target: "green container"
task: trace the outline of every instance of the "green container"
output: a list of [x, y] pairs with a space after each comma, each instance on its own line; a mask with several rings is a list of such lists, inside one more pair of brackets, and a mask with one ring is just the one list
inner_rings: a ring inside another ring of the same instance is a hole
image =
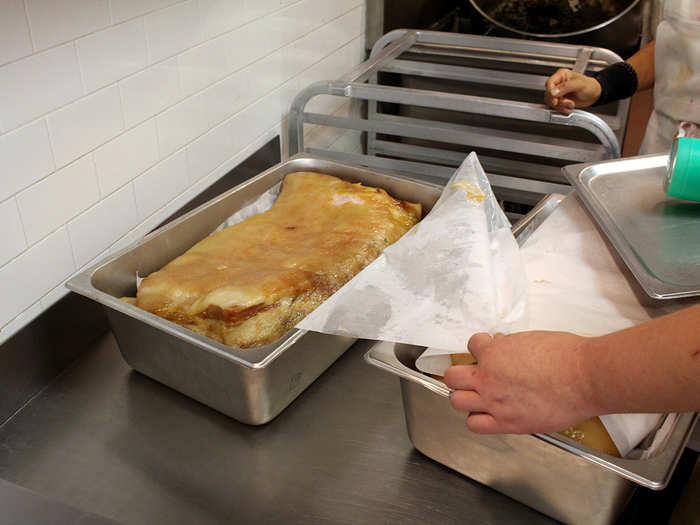
[[700, 139], [685, 137], [681, 137], [674, 140], [670, 154], [667, 172], [664, 182], [664, 190], [668, 196], [680, 199], [700, 202]]

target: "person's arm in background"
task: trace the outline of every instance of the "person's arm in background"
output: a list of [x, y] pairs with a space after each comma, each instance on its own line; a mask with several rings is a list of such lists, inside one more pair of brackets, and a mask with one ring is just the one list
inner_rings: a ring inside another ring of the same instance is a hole
[[[606, 96], [603, 86], [597, 78], [577, 73], [567, 69], [560, 69], [547, 80], [545, 88], [545, 102], [551, 107], [567, 115], [574, 109], [592, 106], [598, 101], [601, 95]], [[641, 91], [651, 88], [654, 83], [654, 59], [655, 41], [652, 41], [641, 49], [626, 61], [636, 74], [637, 86], [635, 91]], [[618, 72], [613, 69], [620, 66], [614, 65], [609, 68], [611, 75], [624, 75], [624, 71]], [[618, 100], [613, 97], [606, 101]]]
[[651, 41], [631, 57], [627, 61], [635, 71], [637, 75], [638, 83], [637, 91], [643, 91], [650, 88], [654, 85], [655, 75], [655, 41]]
[[612, 413], [643, 413], [700, 411], [700, 304], [678, 312], [600, 337], [588, 338], [562, 332], [523, 332], [507, 335], [476, 334], [469, 341], [468, 348], [477, 360], [477, 364], [450, 367], [445, 374], [445, 383], [452, 389], [451, 402], [454, 408], [469, 413], [466, 424], [472, 431], [480, 433], [531, 433], [560, 431], [593, 416]]

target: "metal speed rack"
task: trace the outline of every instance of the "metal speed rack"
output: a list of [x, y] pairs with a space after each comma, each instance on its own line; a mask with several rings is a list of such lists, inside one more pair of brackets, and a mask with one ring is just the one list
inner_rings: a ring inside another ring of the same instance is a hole
[[[385, 35], [374, 45], [370, 58], [337, 80], [315, 82], [297, 94], [289, 111], [289, 156], [303, 151], [346, 163], [397, 172], [413, 177], [444, 183], [470, 151], [477, 152], [500, 200], [532, 205], [549, 193], [567, 193], [571, 189], [561, 172], [561, 167], [568, 164], [618, 158], [627, 120], [629, 100], [595, 108], [595, 113], [576, 109], [568, 117], [553, 111], [542, 103], [545, 80], [560, 67], [590, 74], [620, 60], [619, 56], [609, 50], [563, 44], [430, 31], [396, 30]], [[304, 146], [304, 128], [307, 124], [363, 132], [365, 137], [362, 153]], [[364, 102], [365, 111], [352, 111], [346, 116], [308, 111], [307, 104], [322, 94]]]

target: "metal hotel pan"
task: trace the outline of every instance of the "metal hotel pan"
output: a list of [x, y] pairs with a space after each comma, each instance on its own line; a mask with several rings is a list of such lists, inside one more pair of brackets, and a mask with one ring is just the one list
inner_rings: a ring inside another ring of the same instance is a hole
[[[675, 426], [660, 451], [648, 459], [640, 460], [616, 458], [596, 451], [560, 435], [478, 435], [466, 429], [465, 415], [452, 409], [447, 399], [450, 391], [443, 383], [424, 374], [415, 368], [415, 361], [425, 348], [410, 345], [379, 342], [366, 354], [365, 360], [370, 364], [399, 376], [408, 435], [417, 450], [434, 460], [565, 523], [594, 525], [613, 523], [622, 511], [638, 484], [658, 491], [667, 485], [695, 424], [697, 413], [680, 414]], [[544, 200], [512, 229], [520, 244], [525, 240], [560, 201], [561, 197], [552, 196]]]
[[146, 236], [140, 241], [71, 279], [67, 287], [104, 305], [113, 331], [124, 359], [134, 369], [219, 411], [245, 423], [264, 424], [276, 416], [354, 343], [354, 339], [293, 329], [276, 342], [258, 349], [237, 349], [226, 346], [120, 300], [124, 296], [135, 296], [137, 275], [145, 276], [159, 269], [208, 235], [232, 214], [247, 205], [290, 173], [298, 171], [323, 172], [350, 181], [383, 188], [395, 197], [421, 203], [428, 211], [441, 194], [441, 186], [344, 165], [307, 155], [298, 155], [249, 180]]
[[417, 450], [434, 460], [565, 523], [574, 524], [610, 524], [619, 516], [638, 484], [654, 489], [665, 488], [693, 428], [696, 415], [689, 413], [681, 414], [666, 444], [658, 454], [646, 460], [621, 459], [603, 454], [561, 436], [547, 435], [481, 435], [472, 433], [466, 428], [464, 415], [452, 409], [448, 401], [449, 389], [443, 384], [416, 370], [414, 363], [425, 348], [382, 342], [376, 344], [366, 355], [367, 362], [399, 376], [408, 435]]

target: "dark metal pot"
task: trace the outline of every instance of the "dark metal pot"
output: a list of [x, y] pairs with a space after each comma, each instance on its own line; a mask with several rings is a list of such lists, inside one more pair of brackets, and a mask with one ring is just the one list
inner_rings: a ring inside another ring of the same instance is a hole
[[643, 5], [643, 0], [635, 0], [626, 8], [615, 16], [604, 22], [591, 27], [585, 27], [573, 32], [553, 34], [535, 33], [520, 30], [509, 26], [489, 15], [503, 0], [469, 0], [472, 7], [483, 19], [487, 24], [492, 24], [493, 28], [489, 33], [495, 36], [502, 36], [532, 39], [541, 39], [576, 44], [582, 44], [606, 48], [616, 52], [626, 58], [638, 48], [642, 29]]

